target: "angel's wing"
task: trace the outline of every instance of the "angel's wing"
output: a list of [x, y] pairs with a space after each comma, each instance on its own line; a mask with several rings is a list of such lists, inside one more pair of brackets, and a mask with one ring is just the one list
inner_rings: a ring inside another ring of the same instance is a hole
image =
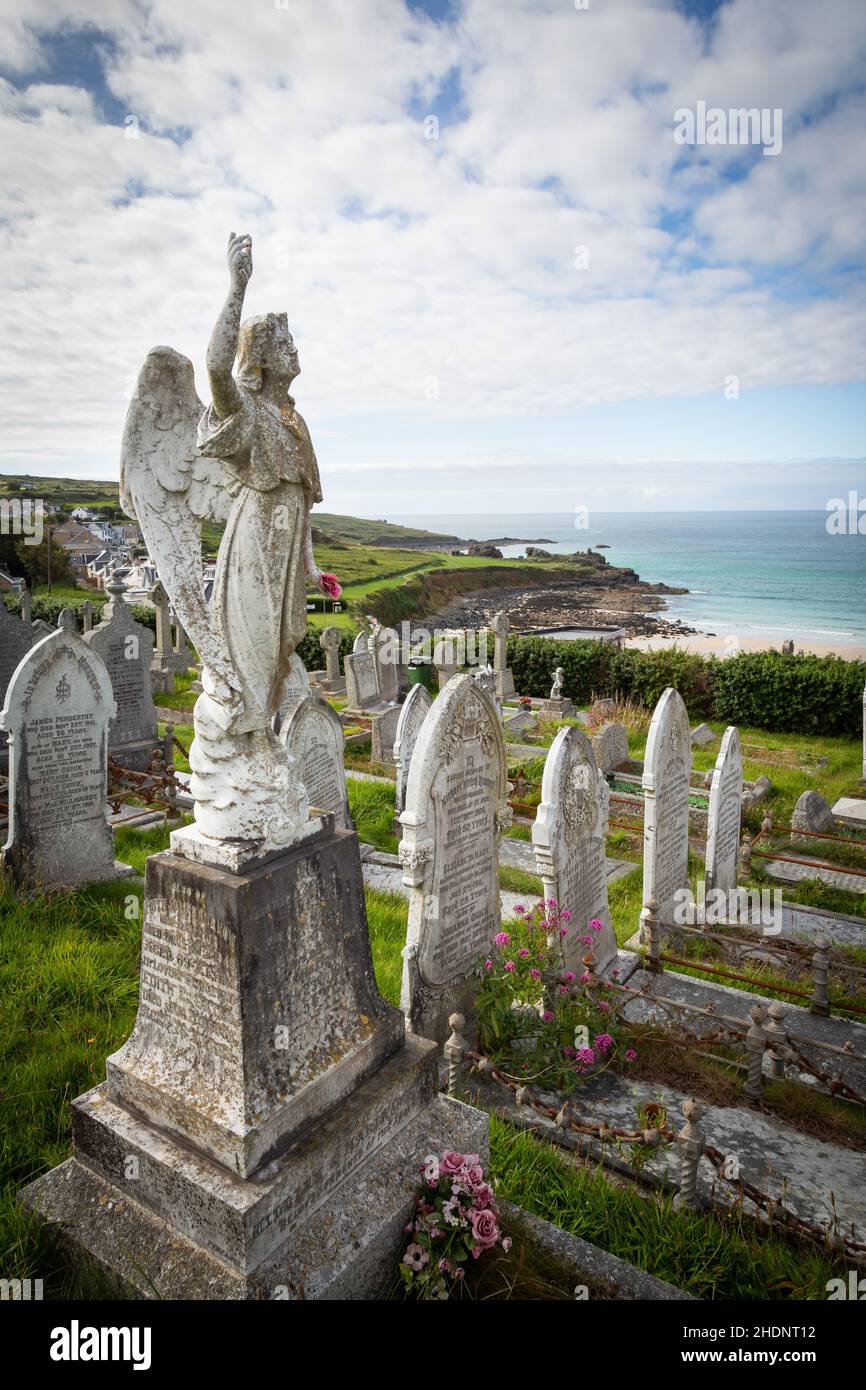
[[225, 638], [213, 622], [202, 589], [200, 527], [203, 520], [226, 521], [232, 499], [226, 490], [227, 476], [219, 460], [200, 456], [197, 445], [197, 426], [204, 408], [196, 393], [192, 362], [172, 348], [154, 347], [145, 360], [127, 413], [122, 440], [120, 472], [120, 505], [129, 516], [136, 518], [149, 551], [184, 628], [210, 673], [236, 691], [241, 688]]

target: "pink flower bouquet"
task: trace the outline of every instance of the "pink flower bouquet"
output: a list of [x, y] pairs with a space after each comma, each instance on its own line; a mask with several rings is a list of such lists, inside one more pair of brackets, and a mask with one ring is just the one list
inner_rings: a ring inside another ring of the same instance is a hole
[[469, 1258], [478, 1259], [483, 1253], [499, 1244], [506, 1253], [511, 1247], [510, 1238], [501, 1236], [499, 1216], [492, 1189], [486, 1181], [478, 1156], [446, 1151], [440, 1155], [429, 1155], [420, 1169], [422, 1183], [412, 1220], [404, 1228], [410, 1239], [400, 1265], [400, 1273], [406, 1291], [421, 1299], [447, 1299], [452, 1291], [465, 1277], [464, 1265]]

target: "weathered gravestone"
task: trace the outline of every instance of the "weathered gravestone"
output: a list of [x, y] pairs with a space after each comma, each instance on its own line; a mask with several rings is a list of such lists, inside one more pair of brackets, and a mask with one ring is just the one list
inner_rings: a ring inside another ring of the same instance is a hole
[[393, 629], [381, 627], [376, 630], [370, 641], [369, 647], [376, 660], [377, 666], [377, 681], [380, 697], [384, 702], [389, 703], [397, 699], [399, 695], [399, 636]]
[[453, 633], [447, 633], [438, 637], [434, 644], [432, 658], [437, 677], [438, 688], [442, 690], [459, 671], [464, 653], [461, 634]]
[[308, 675], [300, 656], [294, 651], [289, 658], [289, 672], [284, 684], [282, 700], [273, 721], [274, 730], [279, 734], [284, 724], [293, 712], [311, 693]]
[[[12, 615], [0, 597], [0, 705], [3, 702], [12, 676], [24, 656], [31, 648], [36, 640], [30, 621]], [[0, 733], [0, 770], [6, 770], [8, 758], [7, 740], [5, 734]]]
[[382, 710], [370, 710], [371, 730], [371, 761], [385, 765], [393, 765], [393, 753], [400, 710], [400, 706], [395, 703]]
[[365, 646], [363, 650], [354, 651], [345, 658], [345, 670], [347, 701], [347, 709], [351, 711], [363, 711], [371, 709], [381, 701], [377, 679], [377, 664], [374, 654]]
[[578, 938], [589, 934], [589, 922], [595, 918], [603, 924], [603, 930], [595, 936], [592, 948], [597, 972], [603, 971], [617, 959], [617, 945], [608, 903], [605, 843], [608, 818], [609, 792], [603, 775], [598, 771], [591, 743], [583, 731], [573, 726], [558, 731], [546, 758], [542, 782], [542, 797], [532, 830], [537, 871], [543, 882], [545, 899], [554, 899], [573, 915], [563, 942], [564, 966], [579, 976], [583, 971], [582, 959], [585, 949]]
[[645, 905], [652, 896], [656, 900], [661, 921], [666, 924], [673, 923], [677, 894], [688, 886], [689, 779], [691, 768], [691, 744], [687, 710], [681, 696], [669, 686], [660, 698], [653, 715], [647, 740], [642, 781], [645, 801], [643, 899]]
[[832, 834], [835, 828], [835, 818], [828, 802], [821, 794], [813, 790], [807, 790], [800, 795], [791, 816], [791, 830], [803, 830], [817, 834]]
[[395, 810], [398, 817], [405, 807], [405, 793], [409, 770], [418, 736], [433, 701], [425, 686], [418, 684], [411, 688], [404, 703], [400, 709], [395, 736], [393, 754], [397, 772]]
[[706, 890], [714, 888], [726, 892], [737, 887], [737, 875], [743, 783], [743, 761], [738, 729], [731, 725], [725, 732], [712, 776], [708, 812], [708, 833], [705, 864]]
[[149, 628], [135, 621], [130, 608], [123, 599], [125, 588], [122, 582], [114, 581], [107, 586], [110, 598], [104, 609], [101, 621], [83, 639], [102, 659], [109, 672], [117, 713], [109, 738], [109, 753], [121, 766], [138, 771], [146, 769], [158, 744], [157, 718], [152, 695], [150, 674], [153, 651], [153, 635]]
[[335, 627], [328, 627], [321, 634], [319, 640], [320, 646], [325, 655], [326, 667], [325, 679], [322, 683], [322, 688], [331, 694], [342, 694], [346, 689], [346, 683], [340, 669], [340, 653], [341, 637], [340, 630]]
[[494, 657], [493, 664], [500, 700], [504, 700], [515, 693], [513, 674], [507, 664], [507, 640], [509, 629], [508, 615], [503, 611], [499, 611], [491, 622], [490, 629], [494, 636]]
[[59, 628], [28, 651], [11, 678], [0, 722], [10, 741], [10, 801], [9, 834], [2, 858], [17, 885], [28, 890], [47, 889], [112, 878], [132, 871], [115, 863], [113, 837], [106, 810], [108, 729], [116, 707], [104, 662], [78, 637], [75, 615], [68, 608], [61, 615]]
[[193, 652], [187, 642], [185, 632], [180, 620], [176, 617], [174, 621], [174, 637], [171, 661], [175, 672], [186, 672], [193, 663]]
[[279, 738], [295, 761], [294, 772], [304, 784], [309, 801], [311, 815], [327, 812], [333, 814], [338, 828], [354, 829], [349, 810], [344, 760], [344, 737], [341, 721], [331, 705], [317, 696], [308, 694], [289, 713], [279, 730]]
[[620, 723], [606, 723], [592, 740], [593, 749], [599, 769], [606, 774], [613, 771], [629, 760], [628, 734], [625, 726]]
[[456, 675], [436, 698], [418, 736], [408, 776], [405, 808], [400, 818], [403, 834], [399, 852], [406, 885], [411, 888], [401, 1003], [410, 1031], [442, 1042], [448, 1035], [448, 1016], [455, 1011], [471, 1016], [474, 991], [473, 973], [480, 953], [488, 948], [500, 927], [498, 849], [501, 830], [512, 821], [507, 801], [506, 754], [496, 707], [470, 675]]

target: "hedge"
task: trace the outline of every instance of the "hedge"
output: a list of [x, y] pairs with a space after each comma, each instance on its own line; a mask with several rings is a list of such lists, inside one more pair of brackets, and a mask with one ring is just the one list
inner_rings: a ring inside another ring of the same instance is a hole
[[[100, 621], [103, 607], [108, 600], [104, 593], [82, 590], [80, 597], [68, 594], [59, 596], [46, 594], [35, 596], [32, 601], [31, 614], [33, 621], [42, 620], [55, 627], [62, 611], [70, 607], [77, 613], [80, 630], [84, 622], [80, 611], [85, 601], [90, 600], [93, 606], [93, 621], [94, 625]], [[156, 632], [156, 611], [151, 607], [136, 604], [131, 606], [134, 619]], [[4, 599], [7, 609], [20, 616], [20, 602], [16, 596], [6, 595]]]
[[859, 737], [862, 726], [862, 702], [866, 663], [832, 656], [789, 655], [774, 651], [744, 653], [721, 660], [673, 648], [646, 652], [631, 648], [620, 649], [595, 641], [560, 641], [538, 637], [510, 637], [508, 643], [508, 658], [519, 693], [540, 697], [549, 695], [554, 668], [561, 665], [565, 670], [564, 692], [580, 705], [597, 696], [625, 696], [651, 709], [669, 684], [679, 689], [691, 714], [773, 732], [817, 733], [821, 735]]

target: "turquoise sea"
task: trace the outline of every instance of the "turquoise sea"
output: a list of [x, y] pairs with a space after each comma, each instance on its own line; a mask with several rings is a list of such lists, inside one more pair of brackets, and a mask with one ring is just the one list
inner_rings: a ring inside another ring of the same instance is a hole
[[[786, 638], [838, 647], [866, 645], [866, 534], [828, 534], [825, 511], [591, 513], [586, 529], [576, 529], [571, 513], [389, 515], [387, 520], [477, 539], [512, 536], [530, 541], [544, 537], [552, 543], [543, 547], [559, 554], [603, 544], [610, 564], [633, 567], [643, 580], [687, 587], [689, 595], [668, 597], [668, 615], [704, 632], [777, 642]], [[505, 556], [520, 556], [525, 546], [502, 547]]]

